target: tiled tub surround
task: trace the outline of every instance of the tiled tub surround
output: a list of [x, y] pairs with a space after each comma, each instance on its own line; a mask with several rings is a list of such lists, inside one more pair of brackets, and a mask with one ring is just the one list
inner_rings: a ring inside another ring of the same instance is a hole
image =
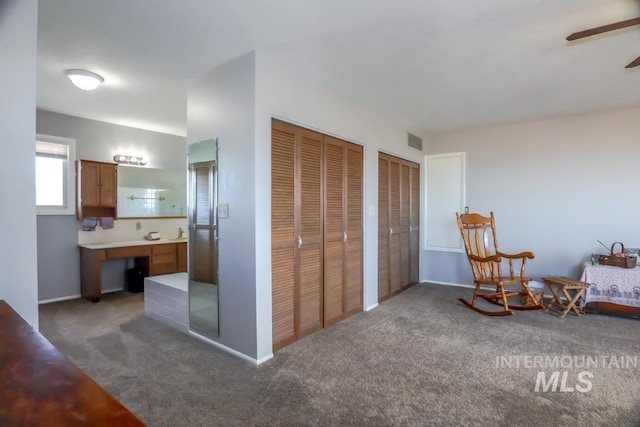
[[188, 273], [176, 273], [145, 278], [144, 283], [144, 299], [145, 315], [186, 333], [189, 333], [189, 314], [188, 291]]

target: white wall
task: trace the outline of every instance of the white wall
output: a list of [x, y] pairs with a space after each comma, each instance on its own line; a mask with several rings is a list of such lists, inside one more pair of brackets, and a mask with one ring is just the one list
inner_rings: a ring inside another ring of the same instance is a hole
[[209, 72], [190, 87], [188, 97], [188, 144], [218, 137], [218, 173], [219, 203], [229, 203], [229, 217], [219, 219], [218, 265], [219, 293], [219, 337], [216, 341], [253, 359], [257, 357], [256, 346], [256, 280], [255, 257], [252, 249], [255, 245], [255, 217], [262, 214], [262, 209], [256, 211], [254, 180], [255, 155], [254, 144], [255, 62], [254, 54], [247, 54]]
[[37, 21], [37, 0], [6, 0], [0, 3], [0, 57], [2, 61], [0, 69], [0, 138], [4, 158], [8, 159], [0, 169], [0, 235], [3, 243], [0, 247], [0, 269], [2, 276], [0, 283], [0, 300], [5, 300], [30, 324], [38, 329], [37, 290], [36, 219], [35, 206], [35, 108]]
[[422, 164], [423, 153], [407, 146], [407, 128], [401, 124], [393, 122], [388, 118], [320, 85], [313, 82], [295, 70], [295, 59], [274, 50], [256, 52], [256, 125], [255, 144], [256, 160], [255, 189], [257, 214], [255, 219], [256, 239], [257, 316], [258, 334], [258, 359], [269, 356], [272, 348], [271, 331], [271, 199], [271, 118], [274, 117], [350, 141], [364, 146], [364, 236], [365, 240], [364, 257], [364, 304], [366, 310], [377, 305], [377, 215], [369, 216], [369, 207], [372, 206], [377, 214], [378, 151], [383, 151]]
[[112, 162], [115, 154], [141, 155], [147, 160], [146, 168], [185, 170], [186, 160], [186, 139], [183, 137], [124, 126], [41, 110], [37, 110], [37, 133], [76, 139], [76, 159], [81, 159], [106, 162]]
[[[552, 274], [579, 277], [582, 262], [587, 261], [592, 253], [607, 252], [595, 241], [600, 240], [608, 244], [621, 240], [627, 247], [640, 247], [640, 236], [637, 214], [640, 209], [640, 198], [636, 197], [638, 161], [640, 157], [640, 108], [569, 117], [431, 135], [426, 148], [426, 154], [465, 151], [467, 165], [466, 184], [467, 204], [471, 211], [487, 214], [495, 211], [500, 247], [503, 252], [533, 251], [537, 257], [528, 264], [527, 273], [536, 277]], [[424, 267], [423, 280], [470, 284], [472, 280], [466, 257], [462, 254], [422, 251], [422, 262]]]
[[[188, 93], [188, 144], [218, 137], [219, 153], [219, 203], [229, 203], [230, 217], [220, 220], [219, 265], [220, 297], [220, 343], [259, 362], [267, 360], [272, 354], [271, 267], [271, 117], [278, 118], [359, 144], [364, 145], [365, 265], [365, 310], [377, 305], [377, 186], [378, 152], [383, 151], [419, 163], [423, 160], [423, 153], [407, 146], [407, 129], [383, 116], [310, 80], [295, 70], [290, 57], [274, 50], [248, 54], [213, 70], [193, 84]], [[369, 206], [373, 207], [375, 214], [368, 216]]]

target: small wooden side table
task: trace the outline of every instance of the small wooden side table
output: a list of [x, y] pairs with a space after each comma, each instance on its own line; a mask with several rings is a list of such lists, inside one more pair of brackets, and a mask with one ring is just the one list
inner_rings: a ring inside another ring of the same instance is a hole
[[[541, 277], [550, 290], [553, 296], [553, 300], [547, 304], [547, 308], [552, 311], [560, 315], [560, 318], [565, 317], [569, 311], [573, 310], [579, 317], [584, 312], [576, 304], [582, 296], [589, 285], [585, 283], [568, 277], [556, 276]], [[570, 291], [574, 291], [572, 296]]]

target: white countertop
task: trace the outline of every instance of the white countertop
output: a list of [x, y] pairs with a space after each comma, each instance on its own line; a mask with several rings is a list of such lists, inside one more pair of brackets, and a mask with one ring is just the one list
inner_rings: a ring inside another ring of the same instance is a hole
[[163, 238], [158, 240], [137, 240], [125, 241], [102, 243], [80, 244], [79, 246], [83, 248], [92, 249], [103, 249], [135, 246], [152, 245], [174, 243], [188, 242], [186, 238], [178, 239], [173, 239]]

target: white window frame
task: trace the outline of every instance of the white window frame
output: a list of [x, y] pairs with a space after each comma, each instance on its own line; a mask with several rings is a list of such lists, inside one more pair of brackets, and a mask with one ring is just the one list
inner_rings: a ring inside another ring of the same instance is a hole
[[40, 134], [36, 134], [36, 141], [46, 142], [58, 144], [63, 144], [68, 146], [68, 154], [65, 186], [67, 199], [64, 207], [44, 206], [36, 206], [36, 211], [37, 215], [75, 215], [75, 196], [76, 192], [75, 183], [75, 162], [76, 156], [75, 152], [76, 144], [76, 139]]

